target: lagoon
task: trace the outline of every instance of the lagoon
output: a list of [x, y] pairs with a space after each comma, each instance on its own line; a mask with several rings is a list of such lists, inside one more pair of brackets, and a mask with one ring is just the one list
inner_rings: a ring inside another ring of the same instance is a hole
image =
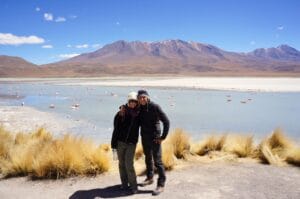
[[[56, 81], [0, 81], [0, 104], [3, 106], [21, 106], [22, 102], [26, 106], [32, 107], [38, 110], [55, 114], [75, 122], [82, 122], [77, 127], [68, 130], [77, 135], [81, 135], [106, 142], [109, 142], [112, 131], [113, 119], [120, 105], [126, 103], [127, 94], [131, 91], [136, 91], [142, 88], [147, 89], [153, 101], [159, 104], [169, 117], [171, 122], [171, 129], [182, 128], [191, 134], [194, 139], [199, 139], [211, 133], [226, 133], [253, 134], [257, 140], [271, 133], [275, 128], [279, 127], [283, 129], [289, 136], [298, 140], [300, 136], [300, 124], [299, 120], [300, 110], [300, 92], [259, 92], [255, 91], [219, 90], [160, 87], [116, 86], [110, 86], [82, 84], [62, 84]], [[48, 108], [52, 103], [56, 108]], [[75, 104], [80, 104], [78, 108], [74, 107]]]

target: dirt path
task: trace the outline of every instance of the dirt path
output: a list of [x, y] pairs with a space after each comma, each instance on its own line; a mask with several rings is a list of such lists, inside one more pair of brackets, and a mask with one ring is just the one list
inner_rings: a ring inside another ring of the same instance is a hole
[[[279, 167], [254, 163], [222, 163], [218, 162], [209, 164], [197, 164], [167, 173], [167, 180], [165, 192], [155, 198], [166, 198], [170, 199], [183, 198], [188, 199], [195, 198], [199, 199], [218, 198], [250, 198], [261, 199], [265, 198], [292, 199], [300, 199], [300, 169], [296, 167]], [[126, 195], [127, 193], [118, 190], [119, 178], [116, 173], [107, 173], [109, 174], [100, 175], [96, 177], [79, 177], [62, 180], [52, 180], [32, 181], [25, 177], [6, 179], [0, 181], [0, 198], [5, 199], [36, 199], [59, 198], [82, 199], [105, 198], [114, 198], [118, 197], [127, 198], [144, 198], [142, 199], [153, 198], [151, 191], [155, 188], [155, 184], [145, 187], [140, 187], [140, 193], [136, 195]], [[137, 178], [139, 183], [145, 178], [142, 176]]]

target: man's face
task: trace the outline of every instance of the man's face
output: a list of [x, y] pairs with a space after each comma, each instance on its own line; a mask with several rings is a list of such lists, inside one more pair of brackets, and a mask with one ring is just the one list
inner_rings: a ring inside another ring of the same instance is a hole
[[142, 96], [144, 95], [138, 97], [139, 104], [140, 103], [142, 105], [146, 105], [148, 100], [147, 96]]

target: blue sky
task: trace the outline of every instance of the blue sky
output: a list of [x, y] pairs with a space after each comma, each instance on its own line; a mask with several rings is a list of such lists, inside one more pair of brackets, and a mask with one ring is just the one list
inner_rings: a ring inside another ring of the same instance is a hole
[[281, 44], [287, 44], [300, 50], [300, 1], [294, 0], [175, 0], [71, 0], [0, 0], [0, 55], [20, 56], [33, 63], [42, 64], [58, 61], [81, 53], [94, 51], [106, 44], [119, 40], [158, 41], [168, 39], [179, 39], [211, 44], [228, 51], [247, 52], [257, 48], [275, 47]]

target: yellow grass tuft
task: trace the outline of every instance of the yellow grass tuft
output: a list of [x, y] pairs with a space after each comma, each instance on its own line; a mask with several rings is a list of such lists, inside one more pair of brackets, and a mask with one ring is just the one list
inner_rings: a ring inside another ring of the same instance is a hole
[[[77, 175], [95, 175], [109, 170], [110, 166], [110, 162], [111, 148], [109, 144], [96, 145], [90, 140], [69, 135], [65, 135], [59, 138], [54, 138], [51, 133], [42, 128], [30, 133], [21, 133], [13, 134], [0, 127], [0, 169], [1, 175], [8, 177], [26, 175], [36, 178], [62, 178]], [[196, 144], [191, 144], [188, 134], [181, 129], [175, 129], [162, 144], [162, 160], [166, 170], [172, 170], [180, 162], [177, 158], [188, 161], [196, 157], [195, 155], [206, 156], [201, 158], [213, 160], [234, 161], [239, 157], [250, 157], [258, 158], [265, 163], [277, 165], [282, 165], [286, 162], [291, 164], [300, 166], [300, 147], [296, 148], [294, 144], [286, 137], [281, 129], [275, 129], [272, 135], [263, 140], [256, 149], [253, 147], [253, 136], [233, 135], [212, 135]], [[135, 159], [142, 163], [143, 151], [142, 143], [138, 143], [135, 155]], [[144, 169], [144, 161], [142, 164]]]
[[199, 155], [206, 155], [208, 152], [213, 151], [221, 151], [225, 143], [227, 135], [220, 136], [212, 135], [211, 135], [199, 143], [194, 145], [193, 144], [192, 153]]
[[107, 152], [111, 151], [111, 145], [109, 144], [100, 144], [99, 149], [100, 150], [105, 151], [103, 152]]
[[164, 166], [166, 170], [172, 170], [174, 168], [176, 160], [176, 158], [174, 154], [174, 145], [169, 141], [164, 141], [162, 145], [162, 161]]
[[135, 160], [136, 160], [140, 159], [143, 155], [144, 153], [143, 152], [143, 148], [141, 143], [138, 143], [136, 148], [135, 155]]
[[234, 135], [228, 135], [226, 139], [225, 143], [223, 147], [223, 151], [235, 154], [239, 157], [248, 157], [252, 155], [253, 153], [254, 148], [253, 145], [253, 136]]
[[45, 142], [49, 141], [53, 139], [52, 135], [43, 128], [39, 128], [38, 130], [30, 133], [17, 133], [15, 136], [15, 144], [18, 145], [26, 144], [26, 143], [34, 141], [41, 142]]
[[34, 168], [33, 177], [43, 178], [44, 177], [51, 178], [55, 177], [56, 178], [66, 177], [74, 175], [79, 175], [96, 174], [104, 172], [109, 169], [109, 161], [104, 149], [100, 147], [97, 148], [91, 141], [85, 140], [81, 138], [77, 138], [69, 135], [65, 135], [62, 139], [55, 140], [48, 144], [38, 155], [34, 164]]
[[287, 138], [284, 134], [282, 129], [278, 128], [274, 130], [272, 135], [271, 136], [268, 141], [269, 145], [272, 149], [286, 149], [292, 147], [293, 145], [292, 141]]
[[300, 148], [295, 148], [297, 147], [290, 149], [287, 156], [286, 161], [290, 164], [297, 165], [295, 166], [300, 166]]
[[28, 134], [18, 133], [9, 148], [6, 158], [2, 158], [0, 165], [1, 170], [3, 175], [7, 176], [13, 176], [28, 175], [39, 178], [58, 178], [76, 175], [98, 174], [108, 170], [109, 168], [109, 161], [106, 153], [104, 149], [100, 147], [98, 147], [90, 141], [80, 138], [75, 137], [70, 135], [66, 135], [62, 138], [54, 139], [51, 134], [43, 129], [40, 129], [35, 132]]
[[288, 152], [292, 147], [293, 149], [293, 143], [286, 137], [281, 129], [277, 128], [273, 132], [271, 136], [263, 140], [258, 147], [257, 154], [258, 158], [264, 163], [267, 163], [277, 165], [282, 165], [287, 156]]
[[260, 158], [261, 159], [263, 163], [268, 163], [274, 165], [281, 166], [283, 163], [283, 159], [280, 159], [279, 155], [278, 157], [278, 154], [272, 152], [272, 150], [268, 145], [264, 143], [264, 145], [263, 143], [260, 149], [261, 153]]
[[178, 158], [185, 158], [190, 152], [190, 139], [187, 133], [186, 133], [181, 129], [175, 129], [175, 131], [169, 135], [169, 136], [167, 139], [173, 147], [173, 152], [177, 159]]
[[[171, 170], [174, 168], [176, 160], [176, 158], [174, 154], [174, 148], [172, 143], [168, 140], [167, 140], [162, 143], [162, 161], [164, 165], [166, 170]], [[142, 144], [140, 143], [138, 143], [136, 149], [135, 155], [135, 159], [136, 161], [141, 159], [144, 156]], [[144, 172], [139, 172], [142, 173]], [[144, 162], [143, 163], [144, 165]]]
[[[14, 140], [12, 134], [7, 131], [1, 126], [0, 127], [0, 162], [3, 159], [7, 158], [10, 146], [13, 144]], [[1, 172], [1, 168], [0, 166], [0, 170]]]

